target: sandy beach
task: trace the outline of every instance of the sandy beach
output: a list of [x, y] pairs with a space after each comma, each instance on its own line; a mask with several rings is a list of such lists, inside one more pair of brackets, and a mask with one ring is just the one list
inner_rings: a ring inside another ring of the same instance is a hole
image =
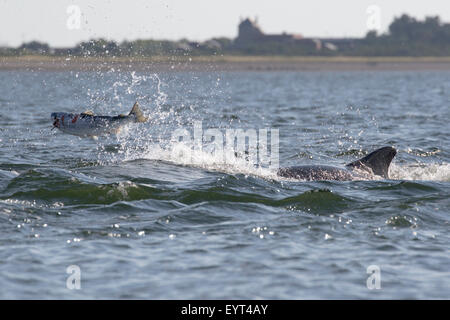
[[291, 57], [279, 56], [204, 56], [182, 57], [178, 56], [168, 57], [164, 56], [148, 57], [122, 57], [118, 58], [112, 57], [60, 57], [38, 56], [22, 56], [18, 57], [0, 57], [0, 70], [62, 71], [128, 71], [132, 70], [139, 71], [249, 71], [283, 71], [352, 71], [417, 70], [450, 70], [450, 57], [309, 57], [295, 56]]

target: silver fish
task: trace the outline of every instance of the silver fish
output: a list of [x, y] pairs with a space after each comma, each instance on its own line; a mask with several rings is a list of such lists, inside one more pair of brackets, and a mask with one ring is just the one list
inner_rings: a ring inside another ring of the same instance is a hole
[[118, 134], [123, 126], [133, 123], [138, 123], [147, 121], [148, 118], [144, 116], [137, 102], [136, 102], [128, 115], [108, 116], [96, 116], [90, 111], [85, 112], [78, 114], [59, 112], [51, 113], [51, 118], [53, 122], [53, 129], [56, 128], [65, 133], [84, 137], [91, 136], [101, 136], [111, 134]]

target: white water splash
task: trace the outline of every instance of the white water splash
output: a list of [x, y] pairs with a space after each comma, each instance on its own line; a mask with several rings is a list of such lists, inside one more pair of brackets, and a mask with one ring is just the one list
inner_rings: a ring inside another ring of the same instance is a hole
[[8, 178], [14, 178], [18, 176], [20, 174], [16, 171], [14, 170], [8, 171], [10, 170], [4, 170], [0, 169], [0, 176], [4, 176]]
[[104, 162], [131, 161], [139, 159], [143, 159], [169, 162], [178, 165], [204, 169], [204, 170], [221, 172], [229, 174], [241, 174], [261, 177], [267, 179], [276, 179], [280, 178], [276, 174], [276, 170], [269, 168], [256, 166], [248, 161], [243, 157], [236, 156], [233, 151], [224, 152], [223, 156], [218, 156], [213, 153], [202, 150], [195, 150], [182, 142], [173, 142], [162, 144], [155, 142], [147, 142], [139, 138], [132, 140], [125, 141], [123, 137], [119, 152], [114, 154], [104, 154], [99, 161]]
[[425, 164], [427, 163], [415, 164], [407, 164], [401, 165], [393, 163], [390, 168], [390, 175], [391, 179], [402, 180], [416, 180], [439, 181], [450, 181], [450, 163], [445, 163], [439, 164], [433, 163]]
[[[102, 152], [98, 160], [101, 162], [112, 162], [131, 161], [139, 159], [144, 159], [169, 162], [178, 165], [204, 169], [204, 170], [221, 172], [229, 174], [241, 174], [273, 180], [290, 180], [292, 179], [282, 178], [277, 175], [277, 170], [273, 168], [259, 167], [254, 165], [245, 159], [245, 157], [236, 156], [233, 151], [228, 150], [229, 154], [225, 154], [218, 156], [208, 151], [192, 149], [192, 147], [180, 142], [171, 141], [168, 137], [153, 136], [147, 132], [145, 127], [138, 131], [134, 128], [129, 128], [118, 137], [119, 141], [119, 149], [117, 153]], [[390, 167], [390, 179], [397, 180], [450, 181], [450, 163], [426, 163], [402, 164], [392, 163]], [[368, 177], [367, 180], [382, 180], [382, 177]]]

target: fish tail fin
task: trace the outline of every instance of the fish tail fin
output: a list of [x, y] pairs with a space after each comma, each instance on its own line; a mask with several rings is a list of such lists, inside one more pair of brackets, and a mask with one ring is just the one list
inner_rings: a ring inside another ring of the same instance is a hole
[[373, 174], [384, 177], [384, 178], [389, 179], [389, 174], [388, 176], [389, 168], [390, 164], [397, 152], [395, 148], [389, 147], [384, 147], [374, 151], [365, 157], [354, 162], [348, 164], [345, 166], [361, 169], [365, 169], [370, 168]]
[[148, 119], [148, 117], [145, 117], [139, 106], [138, 102], [136, 102], [133, 106], [133, 107], [130, 112], [129, 115], [134, 115], [136, 118], [136, 122], [146, 122]]

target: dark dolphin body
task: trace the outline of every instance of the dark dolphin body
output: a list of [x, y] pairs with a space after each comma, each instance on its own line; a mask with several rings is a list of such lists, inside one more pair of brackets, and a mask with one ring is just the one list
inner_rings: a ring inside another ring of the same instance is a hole
[[348, 164], [344, 168], [340, 168], [329, 166], [317, 166], [313, 165], [307, 166], [296, 166], [278, 169], [278, 175], [284, 177], [310, 181], [321, 180], [336, 180], [343, 181], [363, 179], [369, 179], [375, 175], [389, 180], [389, 167], [392, 160], [397, 153], [395, 149], [391, 147], [384, 147], [371, 153], [363, 158]]

